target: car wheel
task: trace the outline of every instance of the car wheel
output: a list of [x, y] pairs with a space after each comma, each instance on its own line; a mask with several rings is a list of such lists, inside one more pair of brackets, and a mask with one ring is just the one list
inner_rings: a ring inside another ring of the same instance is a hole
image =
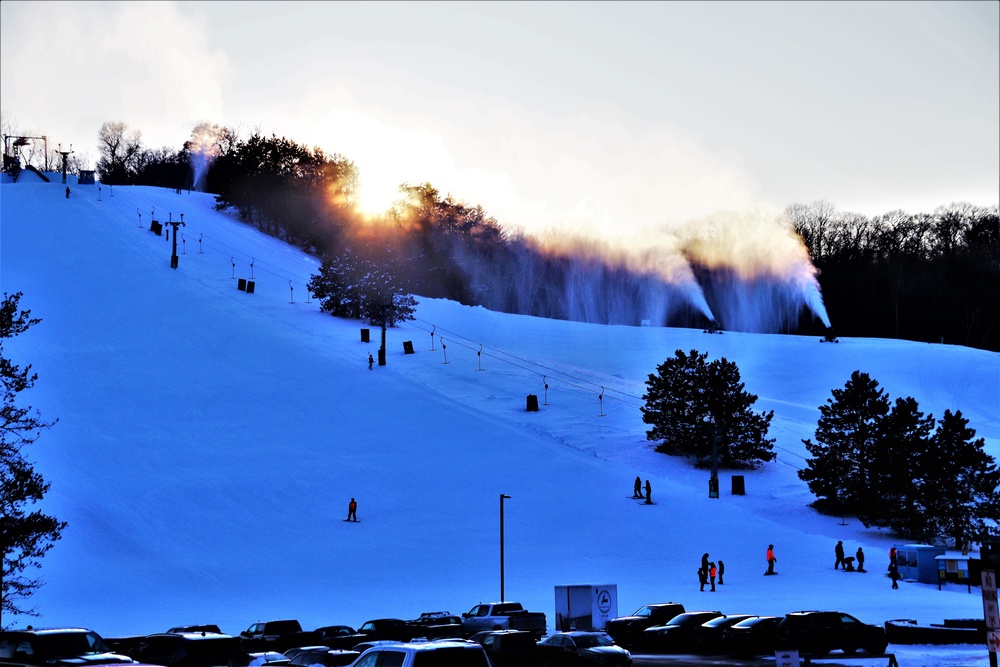
[[887, 640], [882, 640], [878, 642], [868, 645], [865, 650], [869, 653], [873, 654], [878, 655], [884, 654], [888, 644]]

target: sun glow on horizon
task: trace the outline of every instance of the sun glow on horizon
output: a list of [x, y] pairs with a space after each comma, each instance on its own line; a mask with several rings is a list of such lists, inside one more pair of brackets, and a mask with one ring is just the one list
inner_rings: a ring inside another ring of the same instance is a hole
[[392, 208], [404, 198], [400, 189], [402, 182], [396, 180], [395, 176], [387, 172], [374, 170], [374, 173], [369, 173], [363, 169], [359, 175], [355, 209], [369, 220], [385, 216]]

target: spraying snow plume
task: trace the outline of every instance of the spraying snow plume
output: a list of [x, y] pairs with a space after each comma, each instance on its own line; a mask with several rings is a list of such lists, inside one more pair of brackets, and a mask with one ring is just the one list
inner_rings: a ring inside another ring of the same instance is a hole
[[496, 271], [497, 262], [462, 262], [470, 277], [472, 290], [479, 302], [489, 308], [546, 317], [596, 323], [638, 325], [644, 322], [659, 326], [713, 319], [712, 312], [675, 238], [665, 237], [639, 251], [630, 251], [609, 243], [563, 233], [550, 232], [540, 237], [520, 237], [510, 245], [513, 255], [506, 264], [513, 270]]
[[807, 309], [829, 329], [830, 323], [822, 298], [815, 268], [809, 257], [808, 250], [784, 213], [764, 210], [740, 213], [722, 212], [693, 222], [683, 230], [684, 240], [683, 249], [722, 326], [727, 329], [750, 332], [786, 332], [796, 330], [802, 309]]
[[830, 323], [807, 247], [784, 212], [757, 210], [748, 212], [721, 212], [679, 228], [664, 228], [625, 236], [618, 242], [589, 238], [564, 230], [551, 230], [541, 235], [518, 237], [509, 247], [511, 254], [503, 261], [460, 261], [476, 301], [491, 309], [593, 323], [668, 326], [706, 326], [755, 333], [787, 333], [799, 330], [803, 315], [811, 315], [829, 329]]
[[217, 125], [206, 123], [200, 123], [192, 130], [192, 137], [186, 144], [190, 157], [190, 162], [193, 174], [193, 183], [195, 191], [204, 191], [206, 178], [209, 168], [220, 153], [220, 142], [223, 132]]

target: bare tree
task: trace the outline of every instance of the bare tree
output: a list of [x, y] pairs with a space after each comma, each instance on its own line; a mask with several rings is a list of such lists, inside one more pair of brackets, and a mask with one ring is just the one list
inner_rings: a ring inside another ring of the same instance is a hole
[[98, 134], [98, 148], [100, 155], [97, 166], [102, 181], [111, 184], [127, 183], [135, 171], [137, 159], [142, 149], [141, 138], [141, 132], [137, 130], [131, 130], [123, 120], [103, 123]]

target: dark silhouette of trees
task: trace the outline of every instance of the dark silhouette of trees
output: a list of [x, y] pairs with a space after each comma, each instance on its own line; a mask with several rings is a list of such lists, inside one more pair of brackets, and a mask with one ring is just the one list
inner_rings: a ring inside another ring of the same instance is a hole
[[37, 615], [32, 608], [22, 606], [41, 585], [41, 581], [28, 575], [29, 569], [40, 568], [40, 560], [59, 538], [67, 524], [32, 508], [48, 492], [49, 486], [24, 456], [23, 449], [36, 441], [43, 430], [55, 424], [43, 421], [31, 407], [18, 404], [18, 395], [33, 386], [37, 378], [29, 365], [22, 368], [12, 363], [3, 353], [3, 341], [26, 331], [41, 320], [31, 318], [29, 310], [18, 310], [21, 293], [5, 294], [0, 307], [0, 379], [3, 388], [2, 421], [0, 428], [0, 546], [2, 550], [2, 571], [0, 581], [0, 627], [3, 627], [3, 615]]
[[141, 132], [137, 130], [131, 130], [124, 121], [113, 121], [102, 124], [98, 134], [98, 145], [99, 157], [97, 165], [97, 170], [101, 181], [112, 185], [132, 183], [138, 168], [137, 161], [142, 150]]
[[[121, 121], [102, 125], [99, 170], [103, 182], [200, 189], [217, 194], [217, 208], [233, 210], [243, 221], [317, 256], [331, 257], [348, 250], [367, 261], [392, 264], [394, 278], [405, 292], [455, 300], [500, 311], [600, 323], [705, 327], [705, 315], [692, 304], [688, 291], [656, 271], [637, 267], [658, 265], [655, 257], [631, 262], [596, 241], [564, 243], [557, 250], [521, 233], [508, 231], [482, 208], [443, 194], [430, 183], [400, 185], [400, 202], [380, 219], [365, 219], [355, 210], [358, 170], [348, 158], [257, 131], [244, 139], [232, 128], [200, 122], [181, 151], [143, 149], [138, 134]], [[826, 309], [838, 335], [904, 338], [1000, 350], [1000, 292], [983, 287], [1000, 283], [1000, 226], [996, 207], [984, 208], [956, 202], [927, 215], [893, 211], [874, 217], [838, 212], [830, 201], [790, 205], [786, 211], [796, 233], [804, 240], [816, 267]], [[693, 276], [712, 310], [732, 308], [734, 294], [750, 293], [759, 303], [755, 324], [760, 330], [827, 334], [799, 294], [787, 289], [788, 275], [745, 275], [733, 264], [703, 265], [687, 256]]]
[[641, 409], [644, 422], [653, 426], [647, 433], [647, 440], [660, 441], [655, 450], [663, 453], [693, 457], [701, 467], [712, 463], [714, 441], [718, 465], [728, 468], [757, 468], [761, 463], [773, 460], [773, 440], [766, 437], [773, 412], [755, 413], [750, 409], [758, 397], [746, 392], [736, 365], [724, 358], [706, 363], [707, 354], [692, 350], [688, 355], [678, 349], [675, 354], [657, 367], [657, 373], [648, 376], [646, 393], [643, 398], [646, 403]]
[[798, 476], [808, 484], [809, 488], [818, 499], [813, 505], [823, 513], [837, 514], [868, 515], [875, 500], [871, 484], [872, 462], [878, 447], [880, 422], [889, 412], [889, 398], [867, 374], [855, 371], [843, 389], [834, 389], [832, 398], [819, 408], [821, 414], [815, 434], [816, 444], [809, 440], [803, 441], [812, 458], [807, 460], [807, 467], [799, 471]]
[[144, 149], [139, 152], [135, 160], [135, 173], [127, 180], [131, 184], [149, 185], [173, 189], [180, 189], [191, 190], [193, 185], [189, 153], [185, 150], [176, 153], [167, 147], [159, 149]]
[[839, 334], [845, 335], [902, 338], [932, 342], [947, 342], [1000, 351], [1000, 291], [986, 288], [1000, 283], [1000, 220], [996, 207], [980, 207], [961, 202], [939, 207], [931, 214], [911, 214], [896, 210], [873, 218], [851, 213], [836, 213], [828, 202], [817, 202], [809, 206], [794, 203], [787, 211], [818, 269], [825, 304]]
[[328, 155], [318, 148], [309, 149], [283, 137], [264, 136], [256, 132], [246, 140], [233, 143], [231, 135], [222, 130], [219, 135], [219, 153], [209, 169], [206, 179], [206, 188], [217, 194], [217, 208], [233, 208], [242, 220], [269, 234], [310, 251], [323, 253], [339, 246], [342, 226], [356, 215], [351, 210], [357, 185], [357, 170], [353, 163], [340, 155]]
[[922, 532], [915, 535], [922, 540], [950, 540], [958, 549], [967, 548], [973, 540], [1000, 522], [1000, 473], [995, 460], [984, 451], [985, 442], [983, 438], [975, 439], [975, 433], [961, 413], [946, 410], [928, 444], [926, 451], [919, 457], [920, 467], [915, 504], [920, 508], [923, 519]]
[[923, 414], [914, 398], [897, 399], [890, 408], [889, 398], [867, 374], [855, 371], [843, 389], [836, 389], [822, 407], [814, 441], [803, 440], [811, 456], [799, 475], [818, 499], [812, 505], [824, 514], [855, 515], [867, 526], [883, 526], [907, 538], [930, 542], [950, 542], [961, 549], [1000, 519], [1000, 474], [995, 461], [985, 451], [983, 438], [976, 440], [974, 431], [960, 412], [946, 411], [936, 428], [933, 416]]
[[315, 297], [321, 301], [321, 310], [338, 317], [366, 319], [373, 325], [394, 326], [400, 322], [412, 319], [417, 301], [401, 288], [391, 266], [364, 259], [347, 250], [338, 255], [328, 258], [322, 263], [319, 273], [311, 277], [308, 287]]

